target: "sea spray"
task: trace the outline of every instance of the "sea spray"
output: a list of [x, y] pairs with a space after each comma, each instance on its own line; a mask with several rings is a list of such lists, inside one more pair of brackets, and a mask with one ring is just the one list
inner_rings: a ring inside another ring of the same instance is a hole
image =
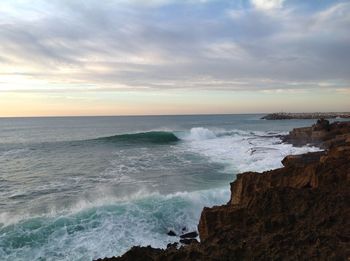
[[263, 171], [277, 168], [282, 166], [281, 161], [285, 156], [292, 154], [299, 154], [321, 150], [316, 147], [294, 147], [290, 144], [283, 144], [278, 136], [285, 133], [274, 133], [258, 131], [244, 131], [240, 130], [224, 131], [220, 130], [212, 131], [208, 129], [201, 128], [196, 130], [191, 129], [190, 133], [182, 139], [187, 139], [188, 143], [180, 145], [185, 147], [190, 151], [207, 157], [210, 161], [222, 163], [226, 166], [225, 172], [232, 173], [238, 173], [246, 171]]
[[13, 259], [20, 260], [73, 260], [89, 260], [104, 255], [109, 256], [121, 254], [134, 245], [149, 245], [164, 248], [167, 244], [177, 239], [165, 235], [170, 228], [178, 233], [185, 227], [191, 230], [195, 230], [203, 206], [212, 206], [229, 200], [228, 188], [195, 192], [180, 192], [168, 195], [163, 195], [156, 193], [137, 199], [124, 202], [105, 204], [94, 207], [90, 204], [86, 204], [86, 209], [79, 208], [79, 212], [72, 209], [73, 213], [51, 217], [44, 216], [22, 220], [15, 224], [0, 228], [0, 256], [9, 260]]

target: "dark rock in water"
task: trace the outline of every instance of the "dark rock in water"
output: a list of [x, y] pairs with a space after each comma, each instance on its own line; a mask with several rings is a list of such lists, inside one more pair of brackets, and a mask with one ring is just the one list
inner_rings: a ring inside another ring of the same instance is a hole
[[270, 151], [275, 151], [278, 149], [266, 147], [254, 147], [250, 149], [250, 155], [252, 155], [258, 153], [264, 153]]
[[187, 245], [189, 245], [193, 243], [198, 243], [198, 241], [196, 239], [192, 238], [183, 238], [185, 239], [180, 239], [180, 243]]
[[187, 231], [187, 227], [183, 227], [182, 229], [182, 233], [183, 232]]
[[160, 249], [155, 249], [150, 246], [145, 247], [135, 246], [134, 246], [126, 253], [121, 257], [115, 257], [100, 259], [94, 260], [97, 261], [115, 261], [120, 260], [124, 261], [128, 260], [137, 261], [151, 261], [158, 260], [156, 257], [163, 251]]
[[341, 122], [329, 124], [322, 121], [312, 127], [292, 130], [289, 140], [304, 144], [315, 140], [326, 149], [325, 151], [293, 156], [287, 156], [283, 161], [284, 167], [260, 173], [248, 172], [237, 175], [236, 179], [231, 185], [231, 199], [227, 204], [203, 209], [198, 226], [200, 242], [192, 238], [181, 238], [182, 245], [179, 249], [171, 247], [164, 250], [147, 247], [134, 247], [122, 256], [103, 260], [135, 261], [140, 260], [164, 261], [185, 260], [307, 260], [349, 260], [350, 252], [350, 122]]
[[171, 231], [168, 231], [167, 235], [170, 236], [177, 236], [177, 235], [174, 231], [170, 230]]
[[181, 237], [179, 238], [196, 238], [198, 235], [199, 234], [195, 231], [187, 233], [179, 236]]
[[172, 248], [177, 248], [178, 244], [178, 242], [173, 242], [175, 243], [171, 243], [167, 244], [167, 249]]

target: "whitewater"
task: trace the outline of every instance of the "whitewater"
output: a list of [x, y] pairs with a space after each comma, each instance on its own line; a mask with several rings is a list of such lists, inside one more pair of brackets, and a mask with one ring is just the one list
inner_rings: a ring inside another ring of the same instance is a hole
[[263, 171], [281, 167], [281, 160], [287, 155], [320, 150], [314, 146], [296, 147], [281, 142], [280, 137], [295, 127], [309, 126], [313, 120], [268, 121], [260, 119], [261, 115], [195, 115], [189, 116], [102, 117], [20, 118], [4, 118], [0, 120], [0, 260], [91, 260], [95, 258], [122, 254], [134, 245], [149, 245], [162, 248], [178, 239], [166, 235], [170, 229], [180, 234], [184, 227], [188, 231], [196, 230], [202, 207], [225, 204], [230, 198], [229, 184], [235, 179], [236, 174], [246, 171]]

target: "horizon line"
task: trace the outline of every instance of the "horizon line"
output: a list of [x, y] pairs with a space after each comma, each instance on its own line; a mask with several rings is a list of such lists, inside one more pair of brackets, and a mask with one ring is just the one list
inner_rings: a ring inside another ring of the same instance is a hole
[[279, 112], [263, 112], [241, 113], [200, 113], [178, 114], [136, 114], [114, 115], [52, 115], [22, 116], [0, 116], [0, 119], [17, 118], [63, 118], [92, 117], [150, 117], [155, 116], [153, 117], [166, 116], [210, 116], [231, 115], [260, 115], [278, 113], [293, 113], [297, 114], [308, 113], [349, 113], [344, 111], [343, 112], [329, 111], [325, 112], [321, 111], [303, 112], [287, 112], [281, 111]]

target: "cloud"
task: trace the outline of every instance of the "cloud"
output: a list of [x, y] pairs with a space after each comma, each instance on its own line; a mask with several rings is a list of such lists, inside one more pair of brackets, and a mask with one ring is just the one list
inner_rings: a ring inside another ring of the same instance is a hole
[[252, 2], [253, 6], [257, 8], [257, 9], [268, 10], [279, 8], [281, 8], [285, 0], [252, 0]]
[[[147, 91], [152, 90], [182, 89], [199, 90], [231, 90], [235, 91], [256, 90], [291, 90], [328, 88], [332, 87], [340, 89], [348, 87], [350, 79], [350, 37], [348, 36], [350, 3], [344, 2], [336, 3], [317, 9], [311, 5], [306, 9], [297, 6], [281, 8], [284, 1], [253, 1], [254, 8], [242, 5], [235, 6], [224, 1], [185, 1], [181, 2], [168, 0], [150, 1], [147, 5], [137, 1], [106, 1], [102, 4], [98, 0], [50, 1], [39, 0], [36, 4], [6, 0], [1, 2], [0, 29], [0, 91], [28, 91], [87, 92], [133, 90]], [[279, 12], [260, 12], [275, 9]]]
[[[346, 88], [341, 88], [334, 90], [337, 92], [341, 94], [350, 95], [350, 87]], [[333, 91], [332, 89], [331, 91]]]

